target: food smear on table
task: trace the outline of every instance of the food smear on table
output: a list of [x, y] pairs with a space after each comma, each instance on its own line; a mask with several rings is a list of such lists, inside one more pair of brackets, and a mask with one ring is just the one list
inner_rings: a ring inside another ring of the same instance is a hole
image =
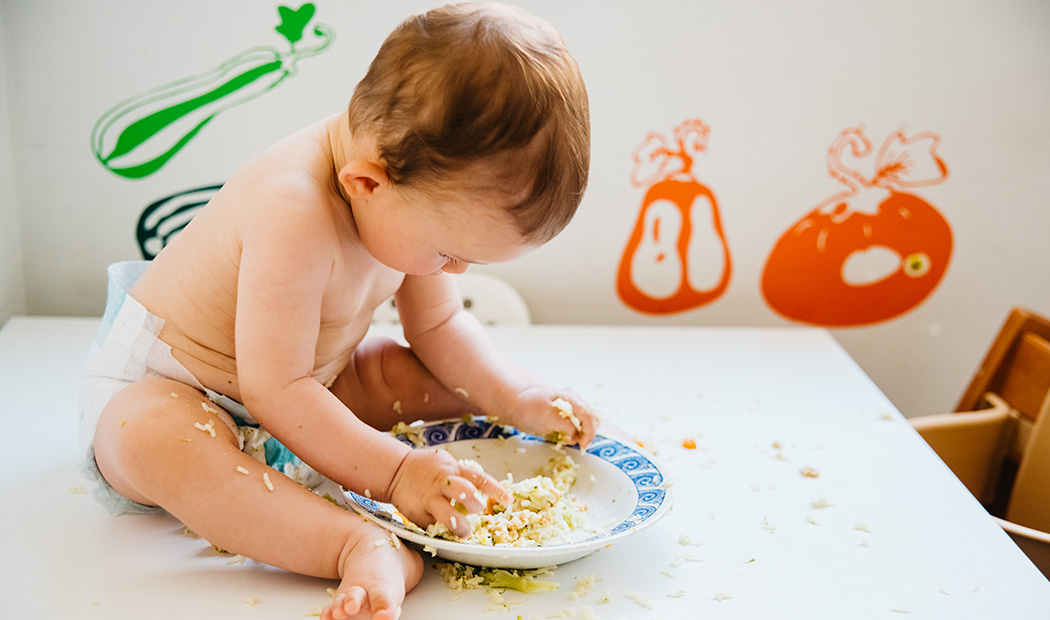
[[534, 569], [506, 569], [481, 567], [455, 562], [435, 561], [434, 566], [440, 573], [448, 587], [458, 593], [470, 589], [511, 589], [525, 593], [556, 590], [560, 587], [558, 583], [549, 579], [553, 574], [553, 567]]

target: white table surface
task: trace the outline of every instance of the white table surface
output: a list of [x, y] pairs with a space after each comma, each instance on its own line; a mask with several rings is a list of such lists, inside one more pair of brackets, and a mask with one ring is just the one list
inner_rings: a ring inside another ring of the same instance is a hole
[[[546, 618], [590, 609], [598, 618], [780, 618], [852, 620], [869, 618], [1050, 619], [1050, 584], [1001, 531], [826, 331], [813, 329], [737, 329], [537, 326], [493, 329], [496, 344], [516, 363], [578, 392], [611, 421], [653, 446], [676, 486], [676, 507], [664, 520], [628, 540], [554, 571], [560, 590], [524, 596], [509, 592], [510, 612], [493, 611], [484, 593], [469, 591], [457, 600], [432, 568], [406, 600], [403, 618]], [[98, 320], [15, 317], [0, 332], [0, 412], [6, 437], [0, 479], [2, 514], [0, 521], [0, 618], [306, 618], [320, 608], [334, 582], [297, 576], [250, 561], [232, 565], [202, 540], [184, 537], [179, 523], [167, 515], [113, 517], [77, 488], [88, 486], [72, 469], [79, 460], [75, 401], [80, 367]], [[577, 577], [597, 576], [596, 589], [578, 599], [571, 598]], [[633, 593], [651, 597], [651, 610], [627, 598]], [[686, 451], [679, 442], [695, 436], [699, 449]], [[816, 479], [799, 474], [802, 466], [816, 469]], [[702, 546], [680, 545], [683, 533]]]

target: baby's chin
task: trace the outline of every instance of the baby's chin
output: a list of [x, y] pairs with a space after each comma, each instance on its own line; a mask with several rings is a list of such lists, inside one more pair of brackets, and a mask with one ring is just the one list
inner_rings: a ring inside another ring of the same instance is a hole
[[432, 271], [432, 265], [428, 265], [424, 269], [417, 265], [408, 265], [399, 263], [396, 261], [379, 260], [384, 266], [392, 270], [403, 274], [407, 276], [434, 276], [444, 273], [442, 266]]

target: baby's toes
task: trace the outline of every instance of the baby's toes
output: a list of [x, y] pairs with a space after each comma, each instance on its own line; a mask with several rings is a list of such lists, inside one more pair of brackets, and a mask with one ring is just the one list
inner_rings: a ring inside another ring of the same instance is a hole
[[404, 599], [404, 591], [395, 584], [387, 585], [375, 586], [369, 589], [368, 598], [368, 604], [372, 620], [397, 620], [401, 614], [401, 604]]
[[360, 611], [366, 595], [365, 591], [359, 586], [352, 586], [345, 591], [337, 592], [333, 598], [332, 602], [324, 609], [321, 616], [322, 620], [347, 620], [352, 617]]
[[371, 615], [372, 620], [398, 620], [402, 612], [401, 607], [390, 600], [379, 597], [372, 597], [369, 604], [372, 612]]

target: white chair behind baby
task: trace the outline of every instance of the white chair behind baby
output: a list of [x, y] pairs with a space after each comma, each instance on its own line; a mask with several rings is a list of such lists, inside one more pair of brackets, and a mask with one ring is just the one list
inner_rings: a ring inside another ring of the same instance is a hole
[[[516, 289], [504, 280], [490, 274], [470, 272], [454, 276], [462, 296], [465, 309], [470, 312], [484, 325], [527, 325], [531, 323], [531, 315], [524, 299]], [[372, 324], [398, 324], [399, 318], [393, 298], [386, 301], [377, 308], [373, 316]]]

